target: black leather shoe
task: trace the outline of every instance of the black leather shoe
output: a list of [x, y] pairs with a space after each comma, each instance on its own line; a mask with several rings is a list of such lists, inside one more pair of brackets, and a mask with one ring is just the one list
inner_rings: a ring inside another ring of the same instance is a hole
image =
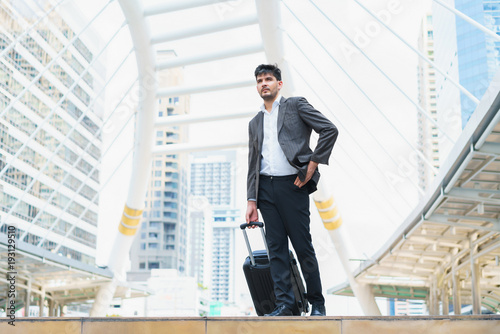
[[285, 305], [279, 305], [270, 313], [269, 314], [265, 314], [265, 316], [292, 316], [292, 310], [290, 309]]
[[310, 316], [326, 316], [326, 310], [324, 305], [322, 304], [313, 304], [312, 306], [312, 310]]

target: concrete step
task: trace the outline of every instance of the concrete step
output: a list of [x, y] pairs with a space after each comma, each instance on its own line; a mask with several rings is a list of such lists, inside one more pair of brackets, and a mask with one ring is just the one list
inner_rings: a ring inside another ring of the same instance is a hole
[[439, 334], [443, 333], [464, 334], [500, 334], [500, 315], [483, 315], [479, 316], [437, 316], [393, 317], [283, 317], [275, 318], [253, 317], [197, 317], [127, 318], [117, 317], [95, 318], [16, 318], [14, 327], [8, 323], [9, 319], [0, 319], [0, 333], [47, 334], [63, 333], [68, 334], [144, 334], [169, 333], [208, 334], [274, 334], [307, 333], [320, 334], [324, 333], [333, 334]]

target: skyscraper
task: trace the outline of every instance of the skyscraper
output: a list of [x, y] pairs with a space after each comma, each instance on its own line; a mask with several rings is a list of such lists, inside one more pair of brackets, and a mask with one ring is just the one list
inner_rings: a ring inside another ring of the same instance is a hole
[[[191, 195], [188, 202], [189, 225], [188, 236], [188, 275], [194, 277], [202, 289], [210, 291], [212, 268], [212, 222], [213, 220], [211, 207], [206, 197]], [[207, 295], [207, 300], [210, 298]]]
[[239, 218], [240, 211], [234, 207], [235, 203], [235, 178], [236, 152], [231, 151], [209, 152], [192, 154], [191, 161], [190, 191], [192, 195], [203, 196], [207, 198], [213, 209], [213, 222], [212, 268], [211, 289], [212, 301], [231, 303], [235, 301], [235, 280], [234, 276], [235, 268], [235, 230]]
[[[150, 269], [177, 269], [180, 275], [186, 275], [188, 222], [187, 203], [187, 191], [186, 158], [181, 154], [168, 154], [154, 157], [149, 187], [147, 191], [145, 207], [141, 227], [131, 249], [131, 270], [128, 274], [128, 280], [135, 281], [146, 281], [151, 275]], [[186, 114], [189, 110], [189, 97], [183, 96], [159, 99], [158, 117]], [[187, 132], [184, 128], [177, 126], [166, 126], [161, 128], [156, 128], [156, 145], [165, 145], [178, 143], [186, 141]], [[183, 76], [181, 67], [163, 72], [159, 79], [160, 88], [170, 86], [182, 80]], [[175, 52], [167, 50], [158, 52], [158, 60], [168, 59], [175, 56]]]
[[235, 261], [235, 250], [236, 246], [235, 241], [235, 232], [238, 227], [237, 220], [240, 219], [240, 211], [237, 209], [225, 208], [214, 209], [213, 237], [212, 276], [211, 292], [212, 300], [222, 302], [235, 303], [235, 272], [236, 268]]
[[[446, 132], [448, 136], [439, 135], [439, 148], [440, 162], [445, 159], [453, 146], [454, 142], [458, 137], [475, 109], [476, 104], [457, 87], [457, 82], [473, 95], [480, 100], [490, 83], [492, 77], [498, 69], [500, 64], [499, 57], [500, 43], [494, 42], [492, 37], [460, 18], [439, 4], [433, 3], [432, 7], [435, 53], [435, 64], [448, 76], [447, 78], [440, 74], [436, 74], [436, 98], [438, 121], [440, 128]], [[500, 27], [499, 12], [500, 0], [443, 0], [448, 6], [455, 7], [460, 11], [493, 31], [499, 31]]]
[[[491, 37], [462, 19], [457, 17], [456, 22], [456, 34], [460, 84], [463, 86], [477, 98], [481, 99], [500, 65], [500, 42], [496, 41]], [[456, 9], [493, 31], [500, 32], [500, 0], [455, 0], [455, 5]], [[461, 93], [462, 123], [462, 128], [464, 127], [475, 109], [475, 104], [465, 94]]]
[[[439, 169], [439, 143], [438, 139], [439, 133], [438, 129], [427, 116], [419, 111], [417, 116], [418, 132], [418, 146], [425, 160], [419, 156], [418, 163], [419, 187], [425, 191], [433, 180], [433, 172], [432, 168]], [[419, 106], [430, 116], [432, 120], [437, 121], [436, 82], [436, 71], [431, 65], [419, 58], [418, 72]], [[427, 14], [422, 21], [418, 44], [421, 52], [427, 56], [430, 60], [434, 60], [434, 45], [432, 19], [432, 14]]]
[[98, 98], [102, 92], [105, 73], [102, 57], [97, 57], [95, 51], [101, 48], [102, 40], [90, 30], [82, 30], [71, 16], [71, 7], [66, 16], [57, 10], [51, 12], [45, 20], [30, 28], [39, 18], [39, 14], [51, 7], [48, 2], [1, 1], [0, 8], [0, 135], [0, 171], [1, 233], [6, 233], [7, 225], [16, 225], [21, 249], [24, 242], [92, 266], [95, 262], [100, 179], [99, 178], [102, 140], [101, 135], [103, 106]]
[[234, 206], [235, 193], [234, 172], [236, 155], [234, 151], [228, 151], [224, 152], [209, 152], [192, 154], [190, 184], [190, 191], [192, 195], [205, 196], [213, 207], [230, 207]]

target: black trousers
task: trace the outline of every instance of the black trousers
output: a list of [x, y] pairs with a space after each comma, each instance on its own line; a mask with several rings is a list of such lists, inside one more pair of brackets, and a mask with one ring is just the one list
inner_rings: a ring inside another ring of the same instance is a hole
[[273, 279], [277, 305], [283, 304], [291, 308], [295, 303], [295, 298], [292, 290], [289, 257], [288, 237], [289, 238], [297, 256], [306, 285], [308, 301], [312, 304], [319, 303], [324, 305], [324, 298], [322, 294], [322, 289], [318, 264], [311, 237], [310, 230], [309, 194], [305, 185], [301, 189], [293, 184], [297, 175], [281, 176], [270, 176], [260, 175], [258, 201], [258, 206], [265, 222], [266, 240], [269, 248], [271, 273]]

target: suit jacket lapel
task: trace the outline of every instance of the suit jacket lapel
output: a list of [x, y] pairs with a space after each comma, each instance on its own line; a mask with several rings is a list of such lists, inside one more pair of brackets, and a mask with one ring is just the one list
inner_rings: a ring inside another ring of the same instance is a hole
[[279, 110], [277, 124], [277, 131], [279, 135], [279, 133], [282, 127], [284, 122], [284, 118], [286, 111], [286, 99], [283, 97], [281, 97]]
[[260, 111], [257, 118], [257, 142], [258, 146], [259, 154], [262, 152], [263, 136], [263, 115], [262, 111]]

